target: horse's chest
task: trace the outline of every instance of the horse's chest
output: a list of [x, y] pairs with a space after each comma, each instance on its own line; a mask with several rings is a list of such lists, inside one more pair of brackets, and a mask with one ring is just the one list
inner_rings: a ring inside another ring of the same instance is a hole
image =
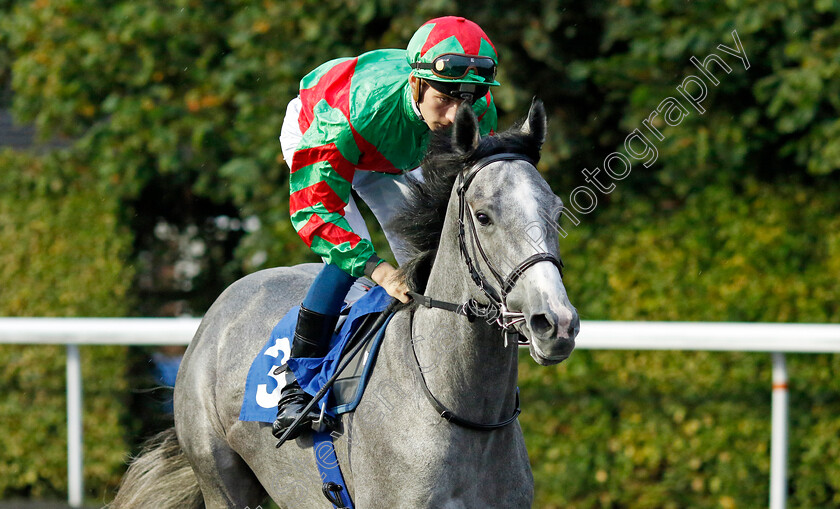
[[416, 507], [421, 508], [492, 507], [507, 508], [530, 507], [533, 494], [533, 481], [523, 443], [520, 449], [505, 429], [491, 433], [500, 435], [498, 440], [485, 436], [478, 439], [444, 421], [434, 426], [415, 423], [413, 427], [407, 426], [397, 433], [387, 425], [370, 434], [363, 433], [358, 438], [358, 448], [352, 453], [353, 473], [360, 499], [359, 507]]
[[358, 508], [416, 507], [421, 508], [493, 507], [506, 508], [530, 507], [533, 493], [533, 480], [522, 434], [517, 423], [489, 432], [478, 432], [450, 424], [437, 414], [425, 397], [413, 371], [405, 369], [405, 344], [389, 342], [387, 337], [365, 394], [349, 426], [350, 458]]

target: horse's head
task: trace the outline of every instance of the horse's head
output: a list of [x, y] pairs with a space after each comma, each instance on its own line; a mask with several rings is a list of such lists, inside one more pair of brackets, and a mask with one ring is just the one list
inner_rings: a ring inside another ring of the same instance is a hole
[[[515, 328], [530, 341], [530, 354], [538, 364], [547, 365], [559, 363], [571, 354], [579, 328], [578, 313], [570, 302], [563, 283], [559, 253], [558, 220], [563, 204], [534, 166], [546, 133], [546, 115], [541, 102], [535, 100], [523, 125], [502, 134], [500, 139], [480, 138], [477, 120], [470, 107], [460, 107], [453, 126], [452, 141], [455, 151], [465, 155], [472, 163], [463, 170], [455, 183], [460, 197], [462, 254], [475, 269], [471, 271], [478, 298], [491, 301], [498, 297], [501, 325]], [[505, 139], [513, 140], [518, 138], [519, 146], [532, 147], [522, 153], [513, 150], [501, 156], [500, 147], [505, 147]], [[498, 145], [488, 152], [487, 143]]]

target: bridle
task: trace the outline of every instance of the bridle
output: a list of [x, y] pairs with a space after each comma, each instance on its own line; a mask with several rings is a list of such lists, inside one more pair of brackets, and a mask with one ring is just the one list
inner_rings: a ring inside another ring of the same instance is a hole
[[[488, 323], [492, 323], [505, 334], [506, 345], [507, 335], [516, 332], [510, 330], [516, 325], [524, 321], [524, 313], [509, 311], [506, 300], [518, 280], [527, 269], [540, 262], [549, 261], [557, 267], [562, 278], [564, 264], [560, 258], [548, 252], [537, 253], [527, 258], [515, 267], [506, 277], [490, 261], [478, 237], [473, 216], [467, 214], [469, 207], [466, 201], [466, 193], [475, 176], [483, 169], [494, 162], [509, 160], [518, 160], [534, 165], [533, 161], [522, 154], [501, 153], [486, 157], [478, 161], [467, 171], [460, 173], [458, 183], [459, 209], [458, 228], [459, 248], [467, 266], [472, 280], [487, 298], [488, 303], [484, 304], [472, 299], [460, 305], [434, 299], [428, 296], [411, 291], [407, 292], [414, 300], [425, 307], [443, 309], [465, 316], [471, 321], [478, 317], [491, 317]], [[468, 226], [476, 250], [501, 288], [496, 289], [473, 259], [467, 246], [466, 231]], [[518, 342], [527, 345], [527, 340]]]
[[[562, 278], [563, 270], [563, 262], [553, 254], [546, 252], [534, 254], [523, 261], [513, 269], [509, 275], [505, 277], [491, 262], [482, 246], [477, 234], [474, 218], [469, 214], [465, 195], [474, 178], [482, 169], [495, 162], [506, 160], [521, 160], [533, 165], [533, 161], [521, 155], [508, 153], [502, 153], [487, 157], [479, 161], [466, 174], [460, 173], [458, 186], [459, 204], [459, 244], [461, 253], [464, 258], [473, 281], [489, 300], [488, 307], [497, 312], [492, 315], [496, 316], [495, 323], [499, 328], [506, 332], [513, 326], [525, 320], [523, 312], [510, 312], [506, 301], [508, 295], [513, 289], [517, 281], [526, 270], [537, 263], [544, 261], [549, 261], [557, 267]], [[501, 286], [501, 291], [497, 290], [489, 283], [480, 268], [474, 262], [468, 251], [465, 232], [465, 222], [469, 227], [474, 246], [496, 280]], [[470, 216], [466, 222], [466, 216]]]
[[[457, 191], [459, 199], [458, 235], [460, 252], [464, 259], [473, 281], [487, 298], [488, 303], [483, 304], [471, 299], [460, 305], [435, 299], [412, 291], [407, 292], [414, 300], [425, 307], [442, 309], [465, 316], [472, 322], [477, 317], [491, 317], [491, 322], [503, 333], [506, 347], [509, 335], [518, 333], [511, 329], [525, 320], [524, 312], [510, 312], [506, 299], [519, 279], [526, 270], [536, 264], [545, 261], [551, 262], [557, 267], [562, 278], [564, 265], [559, 257], [547, 252], [537, 253], [527, 258], [516, 266], [506, 277], [491, 263], [478, 237], [472, 214], [468, 214], [469, 208], [466, 199], [466, 192], [477, 174], [483, 169], [494, 162], [519, 160], [534, 165], [532, 160], [521, 154], [501, 153], [483, 158], [474, 164], [470, 169], [459, 174]], [[428, 387], [416, 353], [413, 336], [413, 323], [414, 311], [410, 315], [409, 326], [412, 348], [420, 381], [428, 400], [439, 414], [448, 421], [468, 428], [485, 431], [501, 428], [513, 422], [520, 413], [519, 394], [518, 387], [516, 393], [516, 407], [512, 416], [503, 421], [489, 424], [478, 423], [459, 417], [449, 410], [434, 397]], [[475, 248], [501, 289], [494, 287], [471, 256], [467, 246], [466, 231], [468, 227]], [[517, 344], [529, 344], [527, 340], [517, 340]]]

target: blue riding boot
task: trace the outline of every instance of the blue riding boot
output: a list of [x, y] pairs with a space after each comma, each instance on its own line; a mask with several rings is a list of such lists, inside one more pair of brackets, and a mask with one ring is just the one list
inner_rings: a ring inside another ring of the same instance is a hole
[[[331, 316], [318, 313], [301, 306], [290, 354], [291, 358], [315, 358], [324, 357], [328, 352], [329, 343], [339, 316]], [[301, 414], [313, 397], [304, 391], [296, 380], [292, 380], [281, 391], [281, 395], [278, 405], [278, 415], [272, 427], [272, 434], [279, 439]], [[319, 419], [321, 413], [318, 406], [314, 406], [298, 424], [287, 440], [292, 440], [296, 438], [315, 421]], [[331, 429], [335, 429], [338, 425], [337, 420], [324, 413], [324, 424]], [[293, 376], [291, 370], [287, 370], [287, 376]]]

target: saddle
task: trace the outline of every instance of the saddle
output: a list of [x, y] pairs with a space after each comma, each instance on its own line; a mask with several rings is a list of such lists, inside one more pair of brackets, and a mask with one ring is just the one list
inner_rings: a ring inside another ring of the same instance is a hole
[[[332, 396], [335, 405], [332, 410], [338, 415], [353, 411], [358, 404], [364, 391], [384, 334], [377, 334], [372, 341], [367, 342], [356, 356], [351, 359], [349, 363], [341, 372], [333, 385]], [[342, 363], [347, 355], [361, 340], [367, 336], [376, 320], [377, 314], [373, 313], [365, 316], [345, 346], [340, 357]], [[384, 326], [379, 330], [384, 333]]]
[[[348, 301], [342, 311], [330, 344], [330, 352], [323, 358], [306, 358], [288, 359], [299, 307], [292, 308], [274, 328], [267, 343], [256, 356], [249, 370], [239, 420], [273, 423], [277, 413], [277, 406], [282, 388], [292, 378], [286, 376], [287, 370], [291, 370], [298, 382], [305, 391], [314, 396], [333, 375], [348, 353], [355, 348], [360, 340], [366, 337], [379, 314], [386, 308], [390, 298], [382, 288], [361, 280], [348, 295]], [[341, 372], [331, 389], [327, 392], [322, 411], [334, 416], [354, 411], [361, 399], [378, 351], [385, 329], [384, 324], [374, 338], [366, 343], [362, 349]], [[353, 301], [353, 297], [359, 295], [358, 300]]]

